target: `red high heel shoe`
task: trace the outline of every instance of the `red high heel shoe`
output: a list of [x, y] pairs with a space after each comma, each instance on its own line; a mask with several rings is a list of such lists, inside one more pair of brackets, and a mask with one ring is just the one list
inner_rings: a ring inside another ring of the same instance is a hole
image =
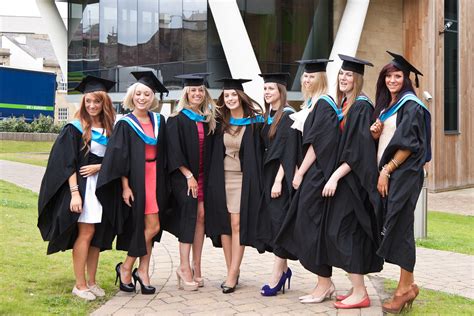
[[366, 297], [359, 302], [354, 304], [345, 304], [340, 301], [335, 302], [334, 305], [337, 309], [347, 309], [360, 308], [364, 308], [369, 307], [371, 303], [369, 297], [370, 296], [364, 296]]

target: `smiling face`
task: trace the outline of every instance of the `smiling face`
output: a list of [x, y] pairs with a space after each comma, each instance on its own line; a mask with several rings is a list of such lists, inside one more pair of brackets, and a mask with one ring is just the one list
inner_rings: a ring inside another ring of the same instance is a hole
[[102, 111], [103, 106], [103, 102], [93, 93], [86, 93], [84, 97], [84, 104], [87, 112], [92, 118], [97, 117], [99, 116]]
[[354, 87], [354, 74], [352, 71], [348, 71], [341, 69], [338, 75], [339, 89], [342, 93], [346, 94], [346, 95], [351, 93]]
[[241, 108], [241, 103], [238, 95], [236, 90], [232, 89], [228, 90], [224, 90], [223, 92], [224, 102], [226, 107], [231, 111], [239, 108], [240, 106]]
[[316, 82], [316, 73], [310, 73], [304, 72], [302, 78], [302, 82], [303, 88], [309, 91], [311, 91]]
[[404, 75], [402, 71], [392, 71], [394, 72], [389, 72], [385, 77], [385, 83], [387, 87], [387, 88], [391, 94], [393, 96], [397, 95], [401, 90], [403, 86], [404, 79]]
[[264, 84], [264, 96], [265, 102], [269, 104], [276, 105], [280, 102], [280, 92], [279, 92], [277, 84], [272, 82], [270, 82]]
[[142, 111], [146, 111], [149, 109], [153, 102], [154, 98], [154, 94], [152, 90], [150, 88], [143, 84], [138, 84], [135, 90], [133, 98], [133, 103], [135, 107], [135, 109]]
[[187, 92], [187, 96], [188, 102], [191, 107], [195, 109], [199, 107], [202, 103], [204, 101], [205, 95], [205, 90], [204, 86], [189, 86]]

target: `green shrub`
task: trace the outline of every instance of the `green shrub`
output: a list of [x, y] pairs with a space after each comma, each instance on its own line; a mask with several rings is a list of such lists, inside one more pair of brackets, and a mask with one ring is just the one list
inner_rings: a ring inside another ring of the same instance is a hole
[[36, 117], [32, 123], [27, 123], [24, 117], [14, 117], [6, 118], [0, 121], [0, 132], [23, 132], [46, 133], [59, 133], [65, 124], [65, 123], [54, 124], [53, 118], [49, 116], [45, 116], [41, 115], [37, 118]]

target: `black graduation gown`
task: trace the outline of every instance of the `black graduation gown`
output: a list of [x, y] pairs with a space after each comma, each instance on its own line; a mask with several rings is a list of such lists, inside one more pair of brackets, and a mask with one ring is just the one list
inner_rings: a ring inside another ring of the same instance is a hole
[[[70, 211], [71, 194], [68, 180], [71, 175], [76, 172], [78, 186], [82, 200], [85, 195], [85, 190], [87, 179], [79, 174], [79, 169], [83, 166], [93, 163], [100, 163], [99, 157], [88, 153], [86, 148], [82, 149], [84, 145], [82, 138], [82, 134], [71, 124], [67, 124], [58, 136], [52, 148], [45, 173], [42, 180], [38, 202], [38, 227], [41, 233], [43, 240], [49, 241], [47, 254], [52, 254], [60, 251], [64, 251], [72, 248], [77, 237], [78, 231], [77, 224], [80, 214], [76, 213]], [[95, 233], [90, 245], [104, 250], [111, 249], [114, 236], [112, 228], [109, 222], [108, 223], [103, 216], [102, 223], [95, 224]]]
[[304, 153], [311, 144], [316, 152], [316, 160], [307, 171], [299, 188], [294, 196], [289, 210], [276, 239], [276, 243], [297, 257], [303, 266], [308, 270], [319, 275], [328, 276], [327, 268], [322, 269], [321, 265], [317, 264], [320, 260], [321, 248], [323, 235], [322, 230], [324, 210], [328, 199], [323, 198], [321, 194], [325, 184], [335, 169], [337, 156], [337, 150], [340, 134], [338, 117], [333, 108], [324, 100], [320, 99], [313, 110], [308, 116], [304, 125], [303, 139]]
[[[263, 192], [261, 200], [261, 207], [259, 208], [258, 225], [259, 229], [258, 233], [258, 237], [265, 245], [265, 250], [270, 251], [281, 258], [296, 260], [296, 257], [281, 247], [275, 244], [274, 240], [280, 229], [291, 203], [294, 192], [292, 182], [297, 164], [301, 159], [302, 154], [301, 141], [301, 134], [296, 130], [291, 128], [293, 121], [290, 117], [291, 112], [283, 112], [280, 122], [272, 140], [269, 139], [268, 135], [271, 125], [265, 124], [262, 131], [262, 136], [264, 148], [263, 165]], [[280, 197], [276, 198], [271, 198], [271, 189], [281, 164], [285, 173], [282, 182], [282, 191]]]
[[[381, 271], [383, 264], [383, 259], [376, 254], [380, 241], [380, 205], [381, 207], [380, 196], [377, 190], [378, 171], [376, 161], [376, 145], [370, 133], [370, 128], [373, 111], [372, 105], [366, 101], [358, 100], [351, 107], [347, 114], [338, 149], [338, 166], [345, 162], [351, 167], [351, 172], [339, 180], [335, 195], [331, 198], [325, 213], [324, 235], [325, 247], [321, 257], [322, 263], [341, 268], [347, 272], [361, 274]], [[328, 258], [323, 258], [325, 253]]]
[[[147, 254], [144, 231], [145, 227], [145, 157], [145, 144], [142, 140], [127, 122], [120, 120], [116, 124], [112, 135], [109, 141], [98, 179], [96, 194], [103, 206], [104, 214], [113, 225], [117, 235], [116, 248], [127, 252], [130, 257], [140, 257]], [[167, 202], [169, 193], [169, 186], [167, 182], [166, 133], [164, 117], [160, 115], [160, 125], [156, 147], [156, 177], [157, 181], [156, 188], [156, 194], [161, 228], [159, 233], [152, 240], [159, 242], [162, 230], [166, 227]], [[134, 196], [131, 208], [123, 202], [121, 176], [127, 177]]]
[[[168, 170], [170, 177], [172, 194], [172, 198], [171, 202], [173, 210], [173, 215], [170, 219], [170, 232], [177, 237], [180, 242], [185, 243], [193, 243], [197, 216], [197, 208], [198, 200], [187, 194], [188, 187], [186, 179], [179, 169], [179, 167], [184, 166], [190, 170], [197, 181], [199, 177], [199, 170], [200, 158], [198, 129], [195, 121], [192, 120], [182, 113], [168, 118], [167, 123], [168, 151]], [[204, 185], [204, 196], [206, 196], [207, 169], [209, 165], [210, 155], [210, 137], [207, 123], [203, 123], [205, 138], [203, 151]], [[207, 213], [207, 206], [205, 201], [205, 222], [207, 223], [210, 219]]]
[[[260, 252], [264, 252], [264, 245], [257, 241], [257, 212], [260, 205], [260, 200], [262, 189], [261, 164], [262, 166], [262, 148], [260, 140], [261, 123], [254, 123], [246, 126], [240, 147], [239, 156], [242, 173], [242, 186], [240, 206], [240, 245], [253, 246]], [[206, 230], [213, 242], [214, 246], [219, 247], [221, 246], [220, 236], [224, 234], [231, 235], [230, 217], [227, 208], [224, 169], [225, 148], [220, 124], [218, 124], [215, 134], [212, 139], [212, 149], [211, 164], [209, 170], [209, 180], [207, 185], [206, 198], [206, 213], [212, 220], [206, 221]]]
[[397, 128], [392, 138], [384, 152], [380, 161], [379, 168], [388, 163], [398, 149], [407, 149], [413, 153], [390, 175], [388, 197], [384, 199], [384, 217], [382, 242], [377, 253], [384, 258], [387, 262], [395, 264], [408, 271], [413, 272], [415, 261], [414, 212], [419, 195], [421, 191], [424, 179], [423, 167], [426, 161], [426, 154], [430, 147], [426, 126], [426, 111], [414, 101], [408, 101], [397, 113]]

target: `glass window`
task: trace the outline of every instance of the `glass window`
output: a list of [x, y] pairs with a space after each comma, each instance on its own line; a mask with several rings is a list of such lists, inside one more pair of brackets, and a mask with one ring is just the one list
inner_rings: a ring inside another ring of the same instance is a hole
[[58, 108], [58, 121], [63, 122], [68, 120], [68, 108]]
[[118, 59], [118, 40], [117, 17], [117, 0], [100, 0], [100, 29], [99, 33], [100, 51], [100, 69], [107, 68], [117, 67]]
[[447, 132], [459, 132], [458, 94], [458, 71], [459, 67], [458, 56], [458, 0], [445, 0], [445, 11], [444, 50], [444, 130]]
[[69, 3], [68, 10], [68, 30], [70, 30], [68, 33], [69, 38], [68, 55], [68, 90], [74, 89], [82, 79], [83, 61], [83, 52], [82, 41], [83, 37], [82, 28], [82, 19], [83, 5], [79, 3]]
[[85, 7], [83, 11], [82, 23], [83, 37], [82, 45], [83, 55], [83, 67], [84, 71], [97, 70], [99, 65], [99, 4], [97, 1], [96, 3], [88, 4]]
[[183, 60], [189, 62], [194, 62], [201, 63], [206, 60], [207, 56], [207, 0], [183, 0]]
[[159, 63], [183, 61], [182, 46], [182, 29], [183, 25], [182, 16], [182, 1], [170, 0], [159, 0], [159, 34], [160, 38], [159, 45]]
[[118, 62], [119, 66], [134, 66], [138, 64], [137, 55], [137, 0], [118, 0]]
[[138, 63], [143, 66], [160, 63], [159, 62], [159, 0], [138, 0]]

